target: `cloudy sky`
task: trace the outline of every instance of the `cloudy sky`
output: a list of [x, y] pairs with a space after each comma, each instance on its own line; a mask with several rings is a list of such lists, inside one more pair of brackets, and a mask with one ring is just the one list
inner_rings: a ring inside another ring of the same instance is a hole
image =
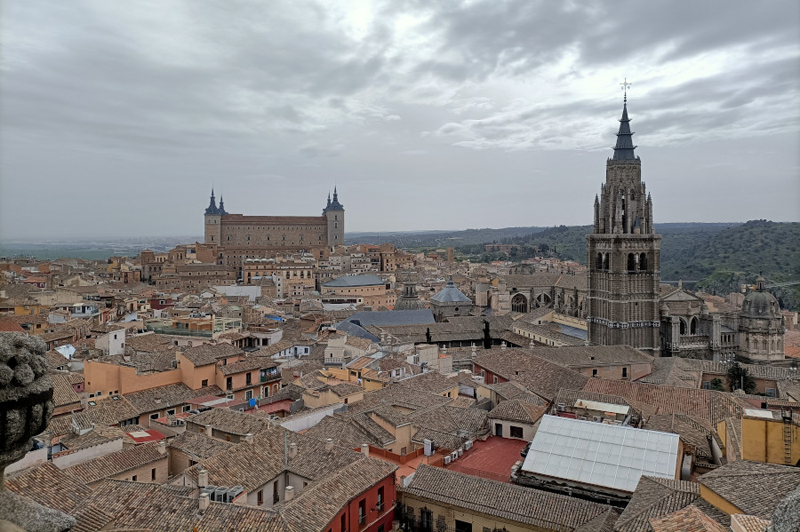
[[459, 2], [202, 0], [62, 1], [27, 0], [3, 3], [0, 21], [0, 238], [200, 235], [210, 187], [224, 195], [227, 211], [246, 214], [317, 215], [335, 184], [347, 211], [347, 231], [447, 229], [590, 223], [594, 196], [600, 189], [622, 106], [621, 80], [630, 80], [629, 109], [647, 188], [652, 192], [656, 222], [701, 221], [800, 220], [800, 4], [795, 0], [757, 2], [653, 0], [649, 1], [551, 2], [528, 0]]

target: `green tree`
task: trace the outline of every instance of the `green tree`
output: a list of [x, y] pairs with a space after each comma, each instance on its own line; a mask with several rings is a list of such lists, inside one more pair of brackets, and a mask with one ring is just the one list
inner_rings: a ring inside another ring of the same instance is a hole
[[740, 365], [737, 361], [727, 370], [727, 377], [729, 386], [731, 391], [735, 391], [737, 389], [743, 389], [745, 393], [750, 394], [755, 391], [756, 385], [755, 381], [749, 374], [748, 370]]
[[719, 378], [714, 378], [710, 383], [710, 389], [717, 391], [725, 391], [724, 385], [722, 380]]

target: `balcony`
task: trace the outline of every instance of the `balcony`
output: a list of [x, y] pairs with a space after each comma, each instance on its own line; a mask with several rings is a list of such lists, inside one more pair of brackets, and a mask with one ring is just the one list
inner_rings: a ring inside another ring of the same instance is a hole
[[679, 341], [679, 345], [681, 349], [690, 348], [709, 348], [709, 340], [708, 336], [702, 335], [682, 335]]

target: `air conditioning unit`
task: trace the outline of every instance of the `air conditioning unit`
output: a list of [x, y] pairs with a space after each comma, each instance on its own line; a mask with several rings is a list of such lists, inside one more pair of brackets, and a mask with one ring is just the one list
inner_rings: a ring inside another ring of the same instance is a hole
[[557, 411], [560, 412], [564, 412], [565, 410], [565, 403], [558, 403], [557, 406]]
[[470, 450], [471, 449], [473, 445], [473, 441], [471, 440], [467, 440], [464, 445], [464, 449], [466, 450]]
[[587, 416], [579, 416], [578, 420], [588, 420]]
[[451, 457], [450, 455], [446, 455], [445, 457], [444, 455], [444, 463], [445, 465], [449, 465], [451, 462]]
[[230, 488], [223, 486], [217, 488], [214, 493], [214, 502], [227, 502], [227, 493]]
[[457, 451], [457, 453], [459, 457], [463, 455], [464, 450], [463, 447], [460, 447]]
[[244, 490], [243, 486], [233, 486], [227, 493], [227, 501], [225, 502], [232, 503], [235, 498], [241, 494]]
[[453, 451], [450, 455], [451, 459], [451, 461], [455, 461], [458, 459], [459, 455], [457, 451]]
[[214, 498], [214, 493], [216, 489], [216, 486], [212, 485], [211, 485], [201, 489], [201, 495], [205, 494], [209, 496], [209, 500], [213, 500]]
[[593, 422], [602, 422], [603, 419], [602, 416], [593, 416], [592, 419]]

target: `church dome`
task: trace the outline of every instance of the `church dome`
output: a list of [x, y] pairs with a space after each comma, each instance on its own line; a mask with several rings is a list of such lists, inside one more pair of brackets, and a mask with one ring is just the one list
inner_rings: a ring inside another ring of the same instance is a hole
[[781, 316], [779, 304], [774, 296], [766, 291], [764, 278], [759, 276], [756, 283], [756, 289], [747, 294], [743, 302], [741, 314], [742, 317], [757, 318], [780, 318]]
[[430, 299], [439, 303], [448, 303], [467, 302], [471, 303], [471, 300], [456, 287], [451, 276], [446, 286]]

